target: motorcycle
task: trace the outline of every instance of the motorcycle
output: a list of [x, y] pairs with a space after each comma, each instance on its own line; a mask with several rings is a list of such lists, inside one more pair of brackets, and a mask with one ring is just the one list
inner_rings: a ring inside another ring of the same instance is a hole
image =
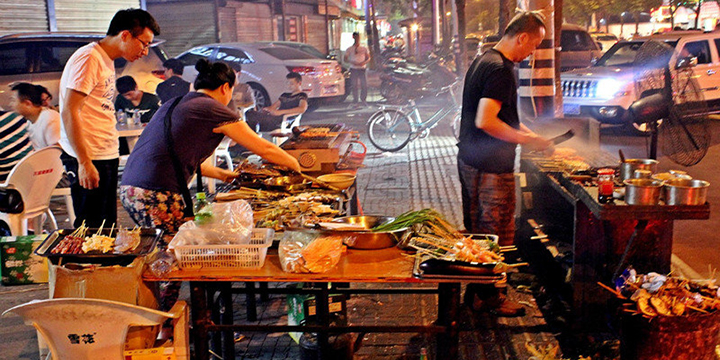
[[401, 103], [411, 98], [420, 97], [437, 93], [437, 90], [454, 82], [457, 78], [455, 74], [448, 67], [444, 58], [437, 57], [422, 65], [412, 64], [401, 58], [390, 58], [383, 65], [383, 71], [380, 77], [381, 81], [380, 90], [381, 95], [390, 103]]

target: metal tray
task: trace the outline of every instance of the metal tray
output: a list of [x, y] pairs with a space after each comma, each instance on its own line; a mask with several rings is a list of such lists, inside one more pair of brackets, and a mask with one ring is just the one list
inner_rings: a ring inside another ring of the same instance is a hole
[[[485, 268], [491, 265], [494, 267], [495, 263], [483, 264], [477, 264], [462, 262], [447, 262], [458, 266], [450, 272], [445, 269], [437, 269], [437, 271], [429, 270], [422, 265], [431, 260], [436, 261], [436, 259], [424, 258], [416, 257], [413, 269], [413, 276], [422, 279], [445, 279], [449, 280], [454, 279], [467, 281], [475, 283], [488, 284], [495, 284], [507, 281], [506, 273], [481, 275], [477, 275], [475, 271], [478, 267]], [[464, 271], [460, 268], [467, 266], [469, 271]]]
[[[150, 253], [155, 247], [157, 242], [163, 234], [163, 230], [150, 228], [142, 228], [140, 235], [140, 243], [136, 249], [130, 253], [105, 253], [69, 254], [52, 254], [51, 252], [60, 242], [64, 237], [75, 231], [75, 229], [59, 229], [50, 234], [35, 251], [36, 255], [47, 257], [54, 264], [58, 264], [61, 259], [63, 263], [89, 263], [103, 265], [119, 265], [124, 266], [133, 262], [136, 257]], [[107, 236], [110, 230], [109, 228], [104, 228], [100, 233]], [[86, 234], [93, 234], [97, 232], [97, 229], [88, 229]]]

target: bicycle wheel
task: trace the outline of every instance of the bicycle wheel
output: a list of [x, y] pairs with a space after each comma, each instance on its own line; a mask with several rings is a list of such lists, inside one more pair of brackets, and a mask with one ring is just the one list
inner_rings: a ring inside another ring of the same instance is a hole
[[381, 150], [385, 151], [394, 152], [400, 150], [405, 147], [411, 138], [412, 132], [412, 127], [410, 119], [403, 113], [397, 110], [381, 110], [372, 114], [369, 119], [367, 125], [369, 139], [374, 146]]

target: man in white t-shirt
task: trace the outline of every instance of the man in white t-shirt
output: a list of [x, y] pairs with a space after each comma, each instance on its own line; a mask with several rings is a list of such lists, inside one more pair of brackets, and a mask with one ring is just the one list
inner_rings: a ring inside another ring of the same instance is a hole
[[118, 10], [111, 21], [106, 37], [97, 42], [91, 43], [80, 48], [70, 57], [64, 69], [60, 82], [60, 110], [62, 121], [60, 144], [69, 157], [65, 157], [64, 161], [67, 171], [72, 171], [77, 167], [78, 181], [71, 189], [76, 216], [75, 227], [79, 226], [84, 220], [89, 227], [99, 227], [104, 220], [107, 225], [117, 222], [117, 195], [119, 152], [119, 142], [113, 101], [115, 97], [115, 75], [114, 60], [122, 57], [131, 62], [139, 59], [147, 54], [151, 43], [159, 32], [159, 27], [154, 18], [146, 11], [139, 9]]
[[39, 85], [35, 85], [28, 83], [18, 83], [11, 88], [14, 92], [12, 100], [14, 111], [21, 115], [29, 121], [27, 129], [33, 147], [36, 151], [49, 146], [57, 145], [60, 138], [60, 114], [56, 111], [43, 106], [43, 94], [47, 89]]
[[353, 35], [354, 42], [352, 46], [345, 50], [344, 61], [351, 63], [350, 72], [350, 82], [352, 87], [353, 101], [357, 107], [358, 99], [358, 87], [361, 91], [360, 98], [362, 105], [367, 105], [366, 101], [367, 95], [366, 68], [371, 58], [368, 48], [361, 45], [359, 32], [354, 32]]

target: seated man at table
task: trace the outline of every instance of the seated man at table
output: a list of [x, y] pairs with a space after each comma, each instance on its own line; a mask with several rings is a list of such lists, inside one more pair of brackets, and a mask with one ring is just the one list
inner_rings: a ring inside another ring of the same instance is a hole
[[165, 69], [165, 76], [166, 80], [161, 83], [157, 86], [156, 92], [162, 103], [164, 103], [176, 97], [186, 95], [190, 90], [190, 83], [182, 79], [182, 77], [184, 70], [183, 64], [177, 59], [169, 59], [162, 64]]
[[160, 100], [156, 95], [141, 91], [138, 87], [134, 79], [130, 76], [124, 76], [116, 79], [116, 87], [118, 94], [115, 103], [115, 110], [122, 110], [129, 114], [137, 111], [141, 112], [141, 122], [145, 123], [149, 122], [153, 115], [159, 108]]
[[60, 114], [56, 111], [43, 106], [43, 99], [42, 95], [48, 91], [43, 86], [26, 83], [17, 83], [12, 88], [13, 93], [12, 101], [14, 110], [19, 114], [29, 121], [27, 128], [31, 143], [36, 151], [49, 146], [57, 145], [60, 138]]
[[246, 121], [251, 129], [261, 132], [265, 132], [275, 130], [281, 128], [284, 115], [299, 115], [304, 113], [308, 107], [307, 99], [308, 95], [302, 91], [302, 77], [299, 73], [291, 72], [286, 75], [286, 82], [289, 92], [281, 94], [278, 100], [270, 106], [257, 111], [251, 110], [246, 112]]

